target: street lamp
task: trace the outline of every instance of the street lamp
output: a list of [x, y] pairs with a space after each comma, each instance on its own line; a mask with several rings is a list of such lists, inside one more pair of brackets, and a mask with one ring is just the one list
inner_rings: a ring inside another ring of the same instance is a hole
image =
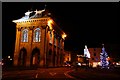
[[64, 38], [68, 36], [64, 33], [62, 36], [63, 39], [66, 39]]
[[10, 56], [7, 57], [10, 58]]

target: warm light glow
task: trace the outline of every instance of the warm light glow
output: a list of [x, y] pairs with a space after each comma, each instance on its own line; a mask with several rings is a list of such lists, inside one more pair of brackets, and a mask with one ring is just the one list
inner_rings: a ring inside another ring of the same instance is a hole
[[64, 33], [62, 36], [62, 37], [64, 40], [67, 35]]
[[100, 65], [100, 62], [98, 62], [98, 65]]
[[53, 23], [53, 21], [51, 20], [49, 20], [48, 23]]
[[100, 62], [93, 62], [93, 66], [91, 67], [95, 67], [100, 66]]
[[52, 29], [52, 25], [53, 21], [52, 20], [48, 20], [48, 25], [50, 29], [51, 31]]
[[111, 60], [110, 59], [110, 57], [107, 57], [107, 61]]
[[9, 59], [12, 60], [12, 58]]
[[10, 58], [10, 56], [7, 57]]

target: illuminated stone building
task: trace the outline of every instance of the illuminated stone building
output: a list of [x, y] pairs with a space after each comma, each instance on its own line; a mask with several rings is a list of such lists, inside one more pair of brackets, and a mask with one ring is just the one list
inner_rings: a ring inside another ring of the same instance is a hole
[[44, 10], [29, 11], [25, 13], [25, 16], [20, 19], [16, 20], [13, 20], [14, 23], [16, 23], [16, 40], [15, 44], [14, 59], [14, 66], [31, 66], [48, 67], [52, 67], [61, 66], [63, 63], [64, 45], [64, 40], [66, 36], [66, 35], [59, 27], [55, 22], [50, 16], [50, 13], [46, 12], [45, 8]]
[[64, 62], [71, 62], [71, 52], [69, 51], [64, 51]]

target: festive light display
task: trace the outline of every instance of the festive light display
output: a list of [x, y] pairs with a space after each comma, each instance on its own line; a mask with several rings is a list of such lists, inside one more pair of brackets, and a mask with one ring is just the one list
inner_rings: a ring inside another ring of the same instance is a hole
[[105, 50], [104, 46], [103, 44], [102, 53], [100, 55], [101, 64], [101, 68], [109, 68], [109, 63], [107, 59], [108, 57], [108, 55]]

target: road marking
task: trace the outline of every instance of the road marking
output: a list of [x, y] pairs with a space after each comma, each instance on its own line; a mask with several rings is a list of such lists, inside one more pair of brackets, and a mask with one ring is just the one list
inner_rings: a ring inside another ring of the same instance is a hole
[[63, 74], [69, 78], [71, 78], [77, 80], [75, 77], [69, 75], [68, 73], [73, 71], [75, 70], [71, 70], [67, 71]]
[[38, 78], [38, 72], [35, 77], [36, 78]]
[[48, 73], [52, 76], [57, 75], [55, 74], [57, 73], [53, 72]]

